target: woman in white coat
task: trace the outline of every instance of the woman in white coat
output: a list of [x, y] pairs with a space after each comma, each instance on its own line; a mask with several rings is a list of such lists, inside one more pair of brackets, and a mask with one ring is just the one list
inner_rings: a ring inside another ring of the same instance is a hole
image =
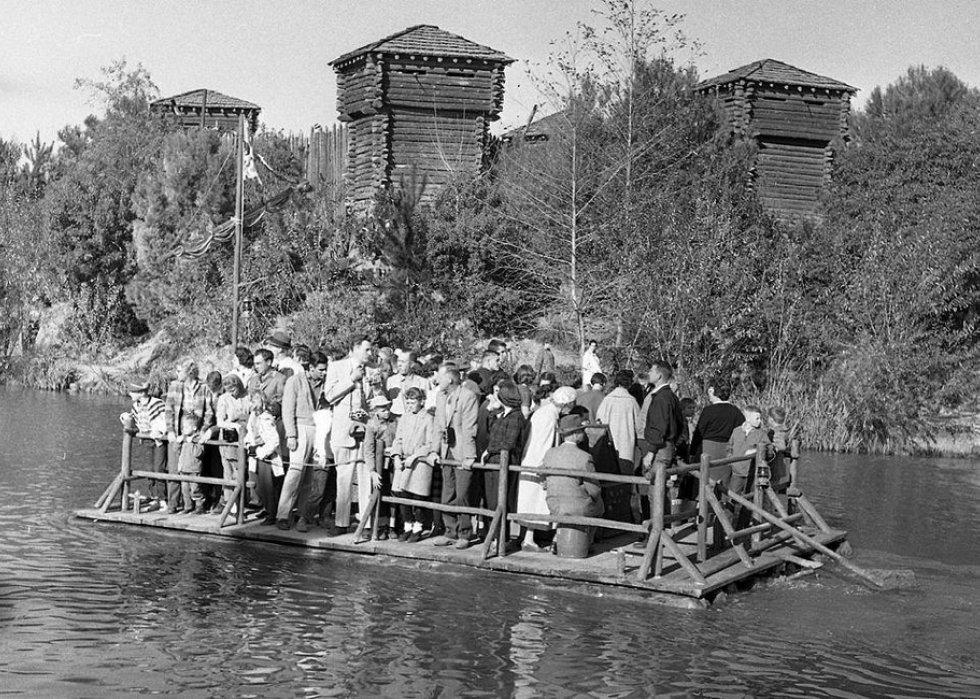
[[[531, 415], [529, 432], [521, 464], [525, 467], [541, 467], [546, 453], [560, 442], [558, 426], [561, 415], [566, 413], [575, 405], [576, 391], [569, 387], [560, 387], [549, 397], [541, 397], [540, 405]], [[550, 515], [544, 486], [545, 477], [528, 473], [521, 473], [518, 485], [517, 500], [517, 512], [520, 513]], [[521, 527], [519, 537], [522, 549], [534, 551], [540, 548], [533, 542], [533, 529], [549, 529], [549, 524], [539, 522], [520, 522]]]

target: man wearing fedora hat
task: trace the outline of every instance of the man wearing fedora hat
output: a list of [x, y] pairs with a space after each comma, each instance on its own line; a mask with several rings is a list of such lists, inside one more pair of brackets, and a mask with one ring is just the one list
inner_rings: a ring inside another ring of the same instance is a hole
[[585, 436], [582, 415], [573, 413], [560, 418], [559, 429], [562, 441], [559, 445], [551, 448], [545, 455], [542, 465], [544, 469], [563, 469], [583, 472], [583, 477], [548, 475], [546, 479], [547, 504], [551, 515], [571, 515], [593, 517], [600, 517], [604, 511], [601, 485], [596, 481], [587, 477], [587, 473], [595, 473], [592, 455], [579, 446]]
[[294, 360], [291, 354], [292, 346], [290, 334], [281, 330], [274, 330], [263, 342], [263, 347], [273, 354], [272, 366], [283, 374], [287, 378], [300, 369], [299, 363]]
[[[133, 426], [139, 434], [147, 435], [153, 442], [151, 470], [156, 473], [165, 473], [167, 469], [167, 459], [168, 445], [164, 439], [166, 431], [165, 405], [161, 399], [149, 395], [149, 386], [146, 382], [130, 384], [128, 393], [133, 403], [131, 411], [121, 414], [120, 419], [124, 426]], [[148, 485], [150, 500], [146, 511], [167, 510], [166, 491], [166, 481], [151, 479]]]

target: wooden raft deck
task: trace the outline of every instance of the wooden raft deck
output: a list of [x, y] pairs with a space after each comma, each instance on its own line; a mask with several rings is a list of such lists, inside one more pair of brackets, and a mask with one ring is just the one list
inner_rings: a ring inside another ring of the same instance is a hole
[[[94, 508], [75, 511], [77, 517], [94, 521], [153, 527], [247, 540], [258, 541], [405, 560], [455, 565], [590, 585], [609, 586], [634, 591], [655, 602], [690, 608], [708, 607], [718, 591], [743, 580], [772, 576], [788, 565], [795, 569], [794, 560], [809, 558], [815, 551], [784, 534], [778, 533], [752, 546], [753, 566], [748, 567], [740, 561], [736, 551], [730, 548], [718, 552], [699, 566], [705, 578], [705, 585], [697, 585], [675, 561], [668, 558], [663, 562], [663, 575], [640, 581], [636, 576], [643, 551], [633, 550], [631, 544], [635, 536], [623, 535], [596, 543], [593, 555], [583, 559], [564, 558], [544, 552], [518, 552], [483, 559], [479, 544], [463, 551], [450, 547], [436, 547], [428, 539], [412, 544], [395, 541], [369, 541], [355, 544], [354, 533], [329, 538], [323, 529], [315, 528], [306, 533], [262, 525], [256, 520], [219, 527], [219, 515], [181, 515], [111, 510], [106, 512]], [[846, 539], [845, 531], [807, 528], [806, 533], [822, 544], [833, 547]], [[685, 554], [693, 554], [696, 545], [683, 540], [678, 542]]]

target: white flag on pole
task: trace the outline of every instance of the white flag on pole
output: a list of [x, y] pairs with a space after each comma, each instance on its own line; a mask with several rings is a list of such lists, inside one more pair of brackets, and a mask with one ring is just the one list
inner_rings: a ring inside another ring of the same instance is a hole
[[255, 159], [252, 147], [250, 129], [246, 126], [244, 135], [243, 154], [243, 175], [245, 180], [254, 179], [263, 184], [256, 168]]

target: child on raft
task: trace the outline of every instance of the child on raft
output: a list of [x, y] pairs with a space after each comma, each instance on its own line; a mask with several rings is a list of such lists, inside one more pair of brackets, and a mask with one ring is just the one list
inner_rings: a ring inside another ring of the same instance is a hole
[[[427, 500], [431, 495], [433, 467], [429, 452], [433, 420], [431, 415], [423, 409], [425, 402], [425, 394], [420, 388], [410, 387], [403, 393], [405, 412], [398, 422], [394, 442], [386, 452], [394, 458], [394, 474], [391, 491], [398, 496], [412, 500]], [[410, 543], [418, 542], [422, 538], [423, 524], [423, 508], [402, 504], [403, 531], [397, 540]]]

